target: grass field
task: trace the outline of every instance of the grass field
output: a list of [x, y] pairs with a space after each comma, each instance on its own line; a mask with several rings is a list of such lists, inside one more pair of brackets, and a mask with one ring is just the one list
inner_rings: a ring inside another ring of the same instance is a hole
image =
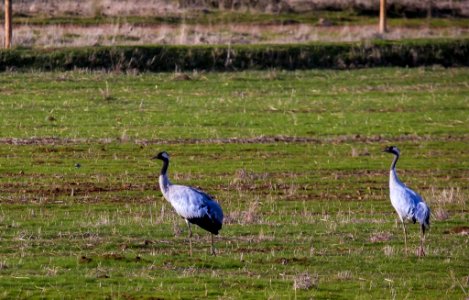
[[[371, 69], [348, 71], [325, 70], [289, 72], [274, 70], [262, 72], [133, 74], [73, 72], [63, 73], [1, 73], [0, 89], [0, 298], [109, 298], [116, 299], [155, 298], [292, 299], [296, 298], [343, 299], [463, 299], [469, 296], [468, 180], [469, 176], [469, 68], [447, 69], [435, 67], [414, 69]], [[216, 238], [217, 256], [209, 256], [209, 234], [195, 228], [194, 255], [189, 257], [186, 225], [162, 197], [156, 184], [161, 163], [149, 159], [161, 149], [171, 153], [170, 177], [174, 182], [199, 186], [217, 198], [225, 210], [225, 223], [220, 236]], [[393, 157], [381, 152], [385, 145], [398, 145], [403, 155], [397, 166], [401, 179], [424, 196], [432, 211], [432, 225], [427, 240], [427, 256], [421, 259], [415, 255], [419, 240], [418, 225], [408, 225], [411, 254], [404, 256], [402, 230], [388, 197], [388, 170]]]

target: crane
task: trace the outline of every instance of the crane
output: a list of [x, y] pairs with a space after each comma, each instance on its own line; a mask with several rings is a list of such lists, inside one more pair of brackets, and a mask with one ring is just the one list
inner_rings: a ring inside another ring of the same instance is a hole
[[188, 226], [189, 232], [190, 255], [192, 256], [192, 244], [191, 240], [192, 234], [191, 224], [195, 224], [211, 233], [211, 253], [215, 256], [214, 241], [214, 235], [218, 235], [219, 231], [222, 227], [223, 219], [223, 212], [221, 206], [207, 194], [195, 188], [189, 186], [177, 185], [171, 183], [168, 177], [167, 173], [169, 165], [169, 154], [163, 150], [151, 159], [158, 159], [163, 161], [163, 165], [159, 177], [159, 184], [161, 192], [166, 200], [171, 203], [177, 214], [184, 218]]
[[407, 235], [405, 221], [410, 219], [414, 224], [418, 221], [421, 226], [420, 247], [418, 251], [418, 256], [424, 256], [425, 254], [424, 246], [426, 229], [429, 229], [430, 223], [430, 209], [419, 194], [409, 188], [403, 183], [399, 179], [396, 172], [396, 164], [400, 156], [400, 150], [395, 146], [388, 146], [383, 151], [395, 155], [391, 166], [389, 183], [390, 191], [390, 199], [393, 206], [396, 211], [403, 226], [405, 247], [405, 251], [407, 255]]

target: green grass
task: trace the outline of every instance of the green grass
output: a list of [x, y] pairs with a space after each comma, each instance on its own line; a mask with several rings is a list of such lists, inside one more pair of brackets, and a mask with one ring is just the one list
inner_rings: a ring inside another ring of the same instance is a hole
[[395, 69], [385, 70], [285, 72], [280, 71], [229, 73], [201, 73], [178, 77], [171, 74], [149, 75], [125, 75], [101, 73], [34, 73], [26, 75], [19, 73], [4, 73], [0, 81], [2, 94], [0, 110], [2, 126], [1, 137], [59, 136], [65, 138], [118, 138], [124, 135], [129, 139], [154, 139], [248, 137], [280, 135], [310, 137], [360, 134], [366, 136], [380, 135], [393, 136], [406, 134], [431, 135], [451, 134], [462, 135], [468, 133], [467, 69], [422, 69]]
[[[0, 87], [0, 298], [259, 298], [375, 299], [380, 298], [465, 298], [468, 293], [468, 236], [454, 233], [468, 223], [469, 117], [469, 69], [420, 68], [415, 70], [394, 68], [347, 71], [283, 71], [173, 74], [65, 73], [1, 73]], [[216, 238], [217, 256], [209, 256], [209, 235], [195, 228], [194, 255], [189, 257], [186, 225], [161, 196], [156, 182], [161, 162], [149, 160], [159, 150], [166, 150], [173, 156], [169, 175], [174, 182], [199, 186], [217, 197], [225, 210], [225, 223], [220, 237]], [[408, 225], [411, 254], [404, 256], [402, 230], [388, 198], [387, 179], [391, 156], [381, 152], [383, 146], [397, 144], [403, 154], [397, 166], [401, 179], [424, 196], [432, 209], [432, 226], [427, 239], [427, 256], [419, 259], [414, 253], [418, 246], [418, 225]]]

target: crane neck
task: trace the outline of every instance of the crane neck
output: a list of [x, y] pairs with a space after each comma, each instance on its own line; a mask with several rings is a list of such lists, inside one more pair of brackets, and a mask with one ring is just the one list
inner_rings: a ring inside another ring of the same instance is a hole
[[393, 161], [391, 165], [391, 170], [395, 170], [396, 164], [399, 158], [399, 157], [400, 156], [395, 154]]
[[171, 184], [167, 175], [167, 171], [169, 166], [169, 161], [168, 159], [164, 159], [163, 162], [163, 166], [160, 173], [159, 179], [159, 183], [161, 191], [165, 194]]
[[396, 170], [396, 164], [399, 158], [399, 155], [395, 155], [394, 159], [391, 166], [390, 173], [390, 187], [394, 186], [395, 185], [402, 185], [402, 183], [399, 179]]
[[163, 165], [161, 170], [160, 175], [164, 175], [163, 176], [167, 174], [167, 172], [169, 165], [169, 160], [167, 159], [163, 159]]

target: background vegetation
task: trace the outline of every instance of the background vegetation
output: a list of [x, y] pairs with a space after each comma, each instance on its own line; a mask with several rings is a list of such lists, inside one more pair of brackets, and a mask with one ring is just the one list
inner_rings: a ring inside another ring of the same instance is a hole
[[453, 66], [467, 66], [469, 62], [469, 40], [448, 40], [434, 41], [381, 42], [358, 44], [345, 43], [281, 45], [253, 46], [156, 46], [128, 47], [101, 47], [49, 50], [26, 50], [0, 51], [0, 70], [26, 70], [30, 69], [45, 70], [71, 70], [79, 68], [91, 70], [150, 71], [219, 70], [237, 71], [248, 69], [267, 69], [271, 68], [292, 69], [333, 68], [340, 69], [362, 67], [393, 66], [408, 66], [412, 67], [438, 64], [446, 67]]
[[[301, 13], [315, 11], [352, 11], [362, 15], [371, 14], [376, 15], [379, 10], [379, 3], [372, 0], [245, 0], [138, 0], [131, 1], [127, 0], [86, 0], [78, 2], [70, 0], [44, 0], [39, 2], [34, 0], [20, 0], [14, 2], [16, 14], [20, 16], [43, 15], [55, 16], [59, 15], [74, 16], [95, 16], [99, 15], [110, 16], [147, 16], [156, 15], [166, 12], [180, 13], [187, 9], [192, 10], [206, 10], [205, 12], [212, 10], [225, 11], [239, 11], [275, 13], [289, 12], [294, 13]], [[434, 16], [466, 16], [469, 12], [469, 6], [465, 0], [424, 1], [402, 0], [388, 0], [390, 16], [411, 17], [426, 17], [430, 10]], [[0, 6], [3, 9], [3, 2]]]
[[[14, 2], [13, 9], [14, 34], [12, 43], [18, 47], [39, 48], [162, 44], [167, 45], [222, 45], [245, 44], [279, 44], [325, 42], [358, 42], [374, 40], [445, 39], [467, 39], [469, 35], [469, 5], [467, 1], [450, 0], [446, 1], [420, 1], [400, 0], [388, 1], [389, 31], [385, 34], [377, 34], [378, 5], [379, 1], [363, 0], [350, 1], [300, 0], [252, 0], [192, 0], [168, 1], [158, 0], [142, 1], [115, 0], [57, 1], [40, 1], [24, 0]], [[3, 31], [0, 31], [0, 38], [3, 38]]]

